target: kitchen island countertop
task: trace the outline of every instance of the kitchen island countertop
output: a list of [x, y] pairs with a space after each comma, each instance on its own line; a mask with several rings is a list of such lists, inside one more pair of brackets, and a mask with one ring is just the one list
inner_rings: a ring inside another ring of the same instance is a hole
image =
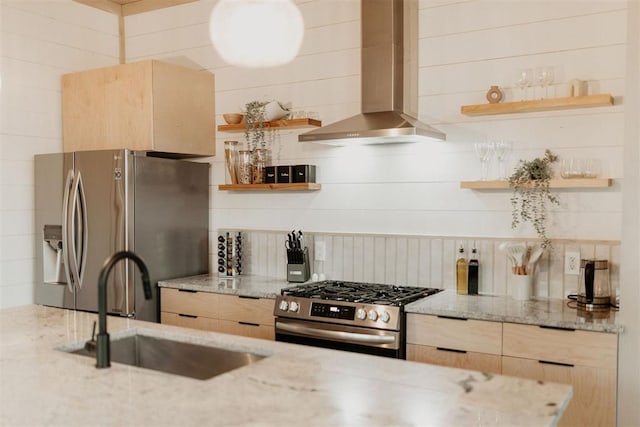
[[59, 349], [77, 349], [89, 337], [96, 314], [31, 305], [0, 310], [0, 425], [292, 425], [302, 422], [306, 425], [408, 425], [450, 426], [477, 425], [553, 425], [566, 406], [571, 395], [570, 386], [526, 380], [384, 358], [174, 327], [122, 318], [109, 317], [108, 322], [112, 340], [120, 336], [136, 333], [260, 354], [268, 357], [255, 363], [203, 381], [113, 363], [111, 368], [97, 370], [93, 358], [69, 354]]

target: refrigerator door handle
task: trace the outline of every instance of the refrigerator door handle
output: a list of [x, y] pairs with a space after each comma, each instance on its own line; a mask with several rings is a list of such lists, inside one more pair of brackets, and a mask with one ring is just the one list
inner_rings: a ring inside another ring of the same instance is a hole
[[62, 226], [62, 243], [63, 261], [65, 265], [65, 273], [67, 281], [67, 285], [71, 293], [74, 293], [74, 288], [70, 270], [71, 268], [71, 263], [69, 253], [70, 238], [69, 237], [69, 203], [71, 188], [73, 186], [74, 176], [74, 172], [72, 168], [68, 173], [66, 178], [63, 199]]
[[78, 265], [78, 255], [76, 242], [77, 234], [77, 221], [76, 223], [78, 204], [78, 200], [79, 172], [78, 177], [75, 179], [71, 196], [71, 204], [68, 211], [68, 227], [70, 231], [69, 235], [70, 245], [70, 261], [71, 273], [74, 281], [79, 287], [81, 286]]
[[84, 188], [81, 173], [78, 171], [77, 184], [77, 189], [80, 201], [82, 236], [82, 246], [80, 256], [80, 265], [78, 273], [79, 283], [80, 290], [83, 287], [83, 279], [85, 271], [87, 256], [88, 234], [88, 217], [86, 200]]

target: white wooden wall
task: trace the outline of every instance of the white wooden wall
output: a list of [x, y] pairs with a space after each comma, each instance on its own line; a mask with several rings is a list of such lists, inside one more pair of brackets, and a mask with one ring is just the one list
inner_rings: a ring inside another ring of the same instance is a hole
[[34, 203], [33, 154], [62, 151], [61, 92], [60, 76], [65, 73], [118, 63], [117, 20], [115, 16], [68, 0], [0, 0], [0, 75], [3, 83], [0, 92], [0, 308], [33, 303], [33, 292], [35, 251], [34, 238], [42, 230], [34, 230]]
[[[532, 229], [510, 230], [510, 191], [478, 192], [459, 189], [459, 181], [478, 178], [479, 166], [472, 144], [487, 137], [511, 139], [515, 146], [509, 162], [541, 156], [547, 147], [562, 157], [596, 157], [602, 159], [603, 174], [616, 179], [612, 189], [560, 191], [561, 206], [552, 208], [550, 234], [553, 238], [620, 240], [624, 67], [625, 62], [626, 6], [625, 0], [589, 1], [502, 0], [438, 1], [421, 0], [419, 14], [419, 117], [448, 133], [447, 142], [340, 148], [297, 142], [298, 130], [282, 131], [273, 153], [279, 164], [316, 163], [322, 191], [310, 193], [238, 193], [217, 191], [217, 185], [224, 182], [223, 157], [212, 158], [211, 228], [239, 228], [277, 230], [300, 228], [323, 232], [488, 237], [535, 237]], [[290, 64], [270, 69], [240, 69], [223, 64], [208, 41], [208, 16], [215, 0], [202, 1], [127, 18], [127, 60], [161, 58], [209, 70], [216, 74], [216, 109], [218, 113], [239, 111], [246, 102], [256, 99], [275, 99], [292, 102], [294, 109], [318, 112], [327, 124], [358, 112], [360, 100], [360, 3], [356, 0], [314, 0], [297, 2], [305, 18], [306, 34], [300, 55]], [[490, 85], [496, 84], [505, 89], [507, 100], [514, 100], [513, 73], [524, 67], [554, 66], [556, 82], [549, 92], [555, 96], [565, 95], [567, 81], [576, 77], [589, 81], [590, 93], [611, 92], [616, 96], [616, 107], [475, 118], [460, 115], [460, 105], [486, 102], [483, 98]], [[219, 153], [224, 140], [243, 140], [242, 133], [217, 133]], [[491, 164], [491, 176], [497, 174], [495, 162]]]
[[[562, 204], [552, 212], [551, 237], [563, 239], [620, 240], [621, 231], [622, 143], [626, 16], [626, 0], [571, 1], [511, 0], [420, 0], [419, 105], [419, 117], [448, 133], [447, 143], [351, 148], [339, 148], [297, 143], [298, 130], [282, 132], [275, 156], [280, 163], [310, 163], [318, 165], [318, 178], [324, 189], [313, 193], [220, 193], [216, 186], [224, 181], [222, 157], [204, 160], [212, 162], [211, 229], [230, 228], [270, 230], [305, 229], [328, 235], [343, 233], [430, 236], [445, 236], [449, 239], [534, 237], [531, 229], [510, 230], [509, 192], [477, 192], [459, 189], [458, 181], [477, 178], [479, 169], [472, 143], [486, 137], [505, 138], [515, 141], [511, 160], [540, 156], [546, 147], [562, 156], [601, 157], [604, 174], [616, 180], [610, 189], [560, 192]], [[66, 0], [0, 0], [1, 26], [0, 73], [2, 77], [0, 139], [0, 201], [0, 306], [31, 302], [33, 250], [33, 153], [61, 151], [59, 77], [63, 73], [118, 63], [116, 16]], [[360, 4], [358, 0], [297, 0], [305, 20], [306, 32], [301, 54], [289, 65], [265, 70], [245, 70], [227, 66], [216, 55], [207, 36], [208, 15], [216, 0], [204, 0], [126, 18], [127, 61], [156, 57], [215, 72], [217, 113], [237, 111], [247, 102], [258, 98], [291, 101], [295, 109], [317, 111], [326, 124], [358, 112], [360, 101]], [[618, 105], [608, 108], [467, 119], [458, 113], [460, 105], [484, 102], [484, 94], [492, 83], [502, 86], [513, 100], [513, 72], [524, 66], [554, 65], [557, 83], [551, 93], [560, 96], [570, 78], [588, 79], [591, 93], [612, 92]], [[242, 134], [218, 133], [218, 153], [225, 139], [242, 139]]]
[[[332, 233], [314, 233], [305, 231], [305, 244], [309, 248], [312, 272], [323, 273], [329, 279], [455, 289], [455, 264], [458, 249], [462, 244], [468, 259], [473, 246], [477, 248], [480, 264], [479, 293], [493, 295], [509, 295], [510, 264], [499, 246], [502, 242], [517, 242], [526, 240], [482, 238], [461, 238], [438, 236]], [[553, 242], [553, 249], [545, 253], [538, 263], [535, 274], [534, 291], [536, 296], [556, 298], [565, 298], [568, 294], [577, 292], [578, 276], [564, 274], [565, 252], [579, 252], [582, 258], [610, 259], [610, 277], [613, 290], [619, 288], [620, 242], [604, 241], [578, 241], [560, 240]], [[246, 274], [273, 276], [286, 279], [286, 259], [285, 244], [287, 232], [252, 230], [242, 230], [244, 242], [243, 262]], [[326, 244], [326, 261], [315, 261], [314, 245], [317, 240]], [[216, 256], [212, 249], [212, 265], [217, 265]], [[528, 241], [532, 246], [537, 241]]]

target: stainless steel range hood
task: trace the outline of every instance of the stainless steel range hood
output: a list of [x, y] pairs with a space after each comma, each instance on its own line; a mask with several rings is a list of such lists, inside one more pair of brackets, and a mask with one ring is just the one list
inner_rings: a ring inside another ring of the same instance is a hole
[[361, 114], [334, 123], [299, 135], [299, 141], [338, 145], [416, 142], [434, 140], [442, 141], [446, 139], [446, 134], [416, 119], [417, 111], [417, 69], [418, 17], [417, 0], [361, 0], [362, 32], [361, 73]]

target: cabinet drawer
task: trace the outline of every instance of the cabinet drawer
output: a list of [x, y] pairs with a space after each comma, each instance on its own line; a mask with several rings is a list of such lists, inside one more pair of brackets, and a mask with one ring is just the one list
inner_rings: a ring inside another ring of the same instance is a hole
[[197, 316], [203, 316], [211, 318], [218, 318], [218, 295], [213, 293], [203, 292], [199, 292], [181, 291], [177, 289], [161, 288], [161, 311], [179, 314], [185, 314]]
[[502, 322], [496, 322], [461, 319], [409, 313], [407, 317], [407, 343], [416, 344], [482, 353], [502, 355]]
[[514, 376], [542, 381], [569, 384], [573, 386], [573, 396], [568, 407], [559, 422], [559, 426], [615, 426], [616, 388], [616, 370], [579, 366], [560, 365], [545, 363], [533, 360], [509, 357], [504, 356], [502, 363], [502, 375]]
[[275, 340], [275, 330], [273, 325], [263, 325], [233, 321], [223, 320], [218, 320], [218, 331], [224, 333], [262, 339]]
[[238, 321], [266, 325], [274, 325], [274, 300], [270, 299], [245, 297], [230, 295], [218, 295], [219, 319], [224, 320]]
[[460, 351], [456, 351], [428, 346], [407, 344], [406, 352], [408, 360], [450, 367], [500, 374], [501, 372], [501, 356], [490, 354]]
[[187, 316], [174, 313], [165, 312], [161, 312], [161, 323], [164, 324], [177, 326], [210, 331], [214, 331], [217, 330], [217, 320], [206, 317]]
[[504, 331], [503, 340], [503, 355], [508, 356], [586, 366], [616, 369], [617, 363], [617, 334], [576, 330], [570, 330], [547, 328], [536, 326], [505, 323], [503, 327]]

